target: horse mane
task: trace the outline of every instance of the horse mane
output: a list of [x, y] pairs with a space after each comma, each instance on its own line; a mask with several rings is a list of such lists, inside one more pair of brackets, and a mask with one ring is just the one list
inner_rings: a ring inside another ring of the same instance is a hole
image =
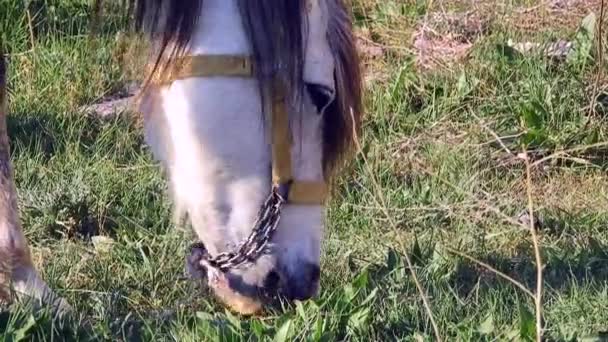
[[327, 0], [329, 14], [328, 39], [331, 50], [334, 54], [335, 66], [334, 74], [336, 93], [335, 99], [326, 110], [323, 127], [323, 165], [326, 176], [331, 177], [341, 165], [352, 153], [354, 149], [356, 136], [360, 134], [361, 118], [363, 113], [362, 96], [362, 80], [359, 57], [354, 36], [352, 19], [343, 0]]
[[[308, 29], [306, 12], [307, 0], [238, 0], [242, 21], [252, 46], [254, 69], [261, 90], [271, 87], [277, 79], [284, 84], [292, 102], [298, 104], [306, 88], [303, 80], [304, 60], [304, 46], [303, 31]], [[323, 131], [323, 168], [327, 178], [332, 175], [351, 151], [354, 144], [354, 134], [359, 131], [362, 111], [361, 96], [362, 87], [359, 60], [352, 29], [352, 20], [343, 0], [323, 0], [327, 2], [329, 13], [328, 39], [335, 58], [335, 70], [336, 98], [324, 114]], [[130, 0], [136, 2], [135, 10], [136, 28], [151, 33], [151, 38], [159, 43], [157, 47], [155, 61], [150, 73], [163, 72], [172, 60], [184, 53], [192, 37], [198, 21], [204, 0]]]
[[148, 35], [152, 42], [159, 45], [153, 45], [152, 50], [155, 55], [143, 87], [145, 89], [152, 77], [157, 73], [162, 74], [167, 70], [173, 60], [184, 53], [192, 37], [197, 25], [203, 0], [131, 0], [131, 7], [135, 7], [135, 28], [139, 31], [143, 32]]

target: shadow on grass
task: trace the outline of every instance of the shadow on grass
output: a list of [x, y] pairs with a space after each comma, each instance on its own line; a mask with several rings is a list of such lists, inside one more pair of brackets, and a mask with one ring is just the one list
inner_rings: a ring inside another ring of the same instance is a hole
[[129, 139], [121, 139], [128, 144], [123, 147], [140, 152], [144, 145], [143, 137], [138, 131], [135, 123], [127, 114], [119, 115], [111, 119], [105, 119], [90, 115], [79, 114], [57, 115], [52, 115], [44, 113], [27, 113], [29, 114], [9, 115], [7, 119], [8, 133], [13, 155], [23, 155], [42, 157], [42, 161], [47, 161], [54, 155], [66, 153], [68, 146], [72, 148], [70, 152], [76, 152], [92, 157], [105, 150], [111, 150], [112, 158], [124, 159], [120, 162], [129, 162], [130, 154], [121, 155], [112, 150], [115, 145], [111, 142], [119, 139], [114, 139], [127, 135]]
[[[62, 170], [71, 166], [78, 167], [84, 160], [92, 163], [110, 158], [117, 164], [133, 164], [133, 160], [140, 158], [143, 147], [143, 139], [136, 130], [132, 121], [125, 118], [106, 120], [95, 117], [76, 114], [64, 116], [41, 114], [13, 115], [9, 116], [7, 122], [8, 131], [13, 157], [18, 165], [15, 171], [15, 178], [18, 184], [21, 179], [28, 179], [26, 188], [38, 192], [42, 190], [45, 194], [38, 201], [46, 201], [39, 211], [34, 208], [26, 208], [31, 217], [47, 216], [54, 218], [47, 229], [51, 237], [58, 238], [62, 237], [87, 239], [100, 233], [112, 235], [118, 225], [111, 217], [104, 217], [100, 219], [95, 194], [75, 188], [72, 180], [63, 178], [53, 179], [37, 173], [31, 166]], [[85, 180], [85, 186], [90, 186], [93, 192], [100, 187], [93, 182], [97, 179]], [[52, 186], [42, 182], [56, 182]], [[52, 160], [59, 157], [59, 164]]]
[[[543, 276], [544, 287], [559, 292], [567, 292], [570, 288], [580, 286], [580, 284], [605, 284], [608, 280], [608, 245], [602, 244], [595, 239], [587, 247], [578, 251], [569, 253], [559, 249], [543, 249], [543, 261], [545, 265]], [[535, 260], [532, 251], [522, 251], [518, 256], [508, 258], [496, 255], [478, 259], [483, 262], [490, 265], [521, 283], [529, 289], [534, 289], [536, 285], [536, 269]], [[475, 263], [463, 260], [458, 265], [451, 280], [452, 286], [462, 295], [467, 296], [479, 286], [487, 288], [494, 288], [507, 282], [489, 270]]]
[[0, 308], [0, 336], [5, 341], [40, 341], [47, 340], [70, 341], [95, 341], [99, 340], [99, 336], [87, 322], [73, 317], [56, 317], [49, 308], [33, 309], [32, 305], [24, 305], [16, 304], [11, 307], [4, 309]]
[[44, 114], [34, 114], [30, 116], [21, 116], [9, 115], [7, 118], [7, 128], [9, 137], [9, 141], [13, 155], [25, 154], [42, 156], [44, 160], [48, 160], [53, 154], [63, 152], [57, 149], [57, 141], [56, 137], [63, 133], [58, 122], [55, 117]]

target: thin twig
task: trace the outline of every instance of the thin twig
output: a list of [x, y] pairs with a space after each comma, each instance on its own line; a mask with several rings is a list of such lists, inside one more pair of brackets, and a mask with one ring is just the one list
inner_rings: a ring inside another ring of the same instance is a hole
[[[374, 199], [382, 210], [387, 219], [388, 223], [395, 232], [397, 237], [399, 236], [397, 226], [392, 217], [388, 211], [385, 198], [373, 171], [370, 166], [361, 146], [355, 127], [355, 119], [353, 114], [351, 111], [351, 118], [353, 125], [353, 138], [357, 151], [361, 156], [367, 171], [373, 184], [376, 193]], [[422, 299], [426, 311], [434, 331], [437, 341], [441, 342], [442, 339], [437, 325], [425, 290], [418, 279], [411, 259], [406, 250], [402, 240], [398, 238], [398, 243], [404, 252], [403, 255], [413, 280]]]
[[[428, 175], [434, 177], [441, 182], [446, 185], [450, 187], [455, 191], [470, 198], [478, 203], [485, 208], [492, 212], [498, 216], [503, 218], [507, 222], [518, 227], [522, 227], [526, 228], [526, 226], [519, 222], [515, 219], [504, 213], [498, 208], [476, 197], [476, 195], [461, 188], [460, 188], [444, 178], [432, 172], [425, 167], [421, 167], [421, 170]], [[490, 196], [490, 194], [484, 192], [485, 196]]]
[[[517, 156], [521, 158], [525, 161], [526, 169], [526, 185], [528, 204], [529, 228], [533, 242], [537, 271], [537, 278], [536, 295], [532, 294], [525, 286], [488, 265], [468, 256], [465, 257], [489, 269], [498, 275], [508, 280], [530, 295], [534, 298], [535, 304], [537, 341], [541, 342], [543, 334], [542, 313], [542, 298], [543, 276], [543, 266], [538, 237], [536, 231], [534, 216], [534, 208], [532, 194], [531, 163], [527, 151], [524, 149], [522, 153]], [[479, 121], [480, 125], [490, 133], [508, 154], [513, 155], [512, 151], [505, 145], [501, 138], [478, 117], [474, 113], [473, 116]], [[506, 216], [499, 209], [492, 206], [487, 207], [500, 216]], [[516, 221], [511, 218], [507, 217], [509, 222]], [[453, 252], [462, 256], [462, 254], [450, 249]], [[565, 150], [557, 153], [566, 154]], [[518, 225], [523, 226], [521, 222], [516, 222]], [[591, 147], [587, 146], [583, 150]]]
[[531, 167], [536, 167], [545, 162], [552, 159], [558, 158], [561, 156], [567, 155], [571, 153], [579, 152], [595, 148], [608, 147], [608, 142], [601, 142], [593, 144], [562, 150], [555, 152], [548, 156], [542, 158], [538, 160], [531, 164]]
[[598, 60], [596, 64], [597, 66], [597, 70], [594, 81], [589, 105], [585, 108], [587, 111], [587, 118], [584, 127], [585, 131], [588, 128], [596, 111], [597, 104], [596, 103], [599, 91], [599, 85], [601, 81], [602, 76], [603, 64], [603, 30], [602, 30], [604, 18], [604, 0], [601, 0], [600, 6], [599, 21], [597, 24], [598, 29], [597, 42], [597, 46]]
[[603, 66], [603, 28], [604, 14], [605, 8], [604, 6], [605, 0], [601, 0], [600, 7], [599, 20], [597, 26], [598, 31], [597, 38], [597, 52], [598, 56], [597, 65], [597, 71], [595, 79], [591, 96], [591, 103], [589, 107], [588, 119], [587, 123], [589, 123], [591, 116], [595, 113], [596, 103], [598, 95], [599, 85], [601, 81]]
[[525, 147], [522, 152], [525, 158], [526, 170], [526, 176], [528, 204], [529, 228], [532, 239], [536, 261], [537, 277], [535, 300], [536, 322], [537, 342], [541, 342], [543, 334], [542, 313], [542, 299], [543, 277], [543, 264], [540, 249], [540, 245], [536, 231], [534, 216], [534, 208], [532, 196], [532, 189], [531, 166]]
[[480, 125], [490, 133], [501, 146], [508, 154], [513, 155], [512, 151], [510, 150], [498, 135], [498, 134], [488, 127], [478, 116], [473, 113], [471, 113], [478, 121]]
[[465, 258], [485, 268], [494, 273], [500, 277], [510, 282], [532, 298], [535, 298], [535, 295], [521, 283], [511, 277], [489, 265], [489, 264], [483, 262], [473, 257], [446, 246], [446, 250], [461, 257]]
[[357, 35], [357, 38], [369, 44], [373, 45], [382, 49], [389, 50], [405, 51], [411, 53], [412, 53], [413, 50], [404, 46], [388, 45], [376, 42], [362, 35]]
[[26, 13], [28, 21], [28, 26], [30, 39], [31, 49], [34, 50], [35, 48], [35, 38], [33, 26], [33, 21], [29, 7], [29, 5], [27, 9], [26, 8]]

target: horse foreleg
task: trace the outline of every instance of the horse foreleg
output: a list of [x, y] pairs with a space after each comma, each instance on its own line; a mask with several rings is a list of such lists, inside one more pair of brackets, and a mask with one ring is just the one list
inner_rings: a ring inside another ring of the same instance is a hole
[[10, 149], [6, 123], [7, 103], [7, 95], [5, 90], [6, 70], [2, 53], [0, 51], [0, 301], [10, 301], [14, 296], [24, 299], [28, 298], [49, 304], [63, 313], [70, 308], [64, 300], [54, 295], [45, 282], [41, 279], [32, 262], [29, 247], [21, 228], [18, 211], [16, 190], [13, 180], [12, 167], [10, 159]]

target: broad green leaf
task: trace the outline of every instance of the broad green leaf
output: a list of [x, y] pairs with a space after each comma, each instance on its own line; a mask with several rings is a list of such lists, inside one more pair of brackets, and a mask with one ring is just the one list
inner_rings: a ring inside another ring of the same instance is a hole
[[347, 284], [343, 289], [345, 297], [349, 302], [353, 300], [357, 295], [359, 290], [357, 289], [352, 285], [351, 284]]
[[307, 315], [303, 304], [300, 300], [295, 303], [296, 307], [296, 311], [302, 320], [306, 321], [307, 319]]
[[14, 332], [14, 341], [18, 342], [19, 341], [24, 341], [28, 335], [28, 331], [36, 325], [36, 320], [34, 316], [33, 315], [29, 315], [27, 322], [21, 327]]
[[488, 335], [493, 333], [495, 329], [494, 321], [494, 317], [491, 313], [481, 324], [478, 329], [479, 334]]
[[468, 84], [466, 74], [463, 72], [462, 72], [459, 77], [457, 84], [457, 90], [459, 95], [462, 96], [466, 95], [468, 92]]
[[496, 44], [496, 49], [499, 54], [507, 59], [508, 61], [512, 61], [523, 56], [518, 50], [506, 44], [498, 44], [497, 46]]
[[596, 18], [596, 17], [595, 13], [591, 12], [582, 20], [580, 27], [580, 29], [584, 31], [588, 37], [592, 40], [595, 38]]
[[201, 320], [209, 320], [209, 321], [214, 319], [214, 316], [206, 312], [196, 312], [196, 317]]
[[370, 293], [360, 305], [360, 306], [364, 306], [370, 304], [375, 298], [378, 292], [378, 288], [374, 288]]
[[527, 340], [532, 341], [536, 338], [536, 326], [535, 319], [534, 315], [530, 312], [526, 306], [520, 303], [519, 305], [520, 321], [520, 336], [523, 340]]
[[594, 42], [595, 33], [596, 17], [595, 13], [592, 12], [583, 19], [575, 37], [575, 47], [568, 56], [567, 59], [570, 63], [574, 63], [580, 65], [584, 65], [588, 58], [591, 56]]
[[395, 250], [391, 248], [388, 253], [387, 258], [387, 267], [389, 271], [391, 271], [397, 268], [400, 259], [399, 254]]
[[423, 263], [424, 258], [424, 254], [421, 247], [417, 237], [415, 235], [412, 250], [412, 262], [417, 265], [419, 265]]
[[281, 326], [277, 332], [274, 337], [274, 342], [279, 342], [292, 341], [289, 339], [290, 335], [290, 331], [293, 324], [292, 320], [290, 319], [289, 319]]
[[265, 328], [263, 324], [259, 321], [257, 320], [253, 320], [252, 322], [251, 320], [250, 327], [251, 329], [257, 338], [261, 340], [264, 336]]
[[542, 128], [542, 118], [533, 106], [525, 105], [522, 111], [522, 117], [524, 121], [524, 124], [527, 128], [540, 129]]
[[364, 269], [354, 280], [352, 283], [354, 288], [357, 290], [367, 287], [368, 282], [369, 278], [369, 274], [367, 270], [368, 269]]
[[370, 307], [366, 307], [356, 312], [349, 317], [348, 326], [354, 331], [361, 331], [366, 329], [368, 320], [370, 313]]
[[457, 92], [460, 97], [464, 97], [470, 94], [475, 88], [479, 83], [479, 79], [476, 78], [472, 76], [467, 77], [466, 73], [462, 72], [459, 77], [457, 84]]

